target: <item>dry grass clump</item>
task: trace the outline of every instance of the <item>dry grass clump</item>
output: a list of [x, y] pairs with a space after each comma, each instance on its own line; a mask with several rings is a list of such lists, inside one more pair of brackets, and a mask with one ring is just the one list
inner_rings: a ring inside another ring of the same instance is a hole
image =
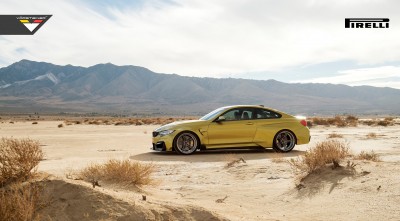
[[362, 124], [369, 126], [371, 126], [376, 125], [376, 121], [374, 120], [365, 120], [360, 122], [362, 122]]
[[85, 168], [80, 172], [80, 176], [85, 180], [92, 183], [94, 187], [100, 181], [122, 185], [127, 186], [133, 186], [148, 185], [153, 183], [153, 180], [151, 176], [154, 171], [154, 164], [145, 164], [138, 162], [133, 162], [129, 160], [120, 160], [112, 159], [103, 164], [93, 164]]
[[377, 162], [381, 160], [380, 159], [379, 155], [372, 150], [372, 151], [369, 152], [363, 151], [359, 154], [355, 156], [354, 155], [354, 159], [361, 160], [365, 160]]
[[227, 162], [225, 166], [225, 168], [228, 168], [234, 166], [235, 164], [242, 163], [240, 162], [246, 163], [246, 162], [242, 157], [238, 157], [238, 156], [232, 153], [224, 155], [224, 161], [226, 161]]
[[38, 124], [38, 122], [34, 121], [36, 122], [32, 122], [32, 124]]
[[163, 118], [157, 117], [159, 118], [133, 118], [123, 119], [125, 118], [118, 119], [114, 119], [112, 120], [116, 126], [121, 125], [162, 125], [174, 122], [175, 121], [184, 120], [195, 119], [193, 118], [188, 117], [180, 118], [171, 118], [173, 117], [167, 118]]
[[371, 132], [367, 134], [366, 137], [368, 139], [376, 139], [377, 138], [377, 134], [373, 132]]
[[349, 149], [348, 144], [337, 140], [328, 140], [316, 144], [316, 146], [310, 149], [302, 156], [297, 159], [291, 159], [289, 162], [295, 169], [305, 173], [309, 174], [319, 169], [324, 167], [328, 164], [333, 164], [333, 168], [339, 167], [340, 161], [346, 158], [349, 154]]
[[28, 139], [24, 139], [2, 138], [0, 141], [0, 220], [11, 220], [24, 221], [41, 220], [37, 212], [44, 204], [41, 202], [42, 188], [36, 184], [31, 184], [26, 181], [33, 176], [33, 170], [38, 166], [39, 161], [43, 159], [43, 153], [38, 142]]
[[345, 127], [349, 126], [354, 127], [358, 126], [358, 118], [352, 115], [348, 115], [346, 116], [336, 116], [332, 118], [323, 118], [315, 117], [311, 119], [313, 125], [336, 126], [341, 127]]
[[4, 220], [27, 221], [31, 221], [40, 220], [40, 215], [36, 212], [44, 205], [41, 199], [42, 192], [41, 188], [36, 184], [28, 184], [24, 185], [20, 183], [15, 184], [11, 185], [7, 188], [0, 188], [0, 220]]
[[392, 126], [393, 125], [393, 121], [392, 120], [388, 120], [384, 119], [385, 120], [381, 120], [377, 122], [377, 125], [386, 127], [387, 126]]
[[24, 181], [28, 179], [31, 175], [32, 170], [34, 170], [42, 159], [44, 155], [38, 141], [27, 139], [2, 138], [0, 141], [0, 187], [5, 185], [11, 182], [18, 181]]
[[181, 120], [188, 120], [197, 119], [193, 117], [156, 117], [158, 118], [152, 117], [145, 117], [143, 118], [103, 118], [95, 119], [73, 120], [66, 120], [65, 123], [66, 125], [79, 124], [101, 125], [113, 125], [117, 126], [142, 125], [162, 125]]
[[358, 125], [358, 118], [352, 115], [347, 115], [346, 118], [346, 122], [347, 126], [353, 127], [357, 127]]
[[343, 138], [343, 135], [342, 134], [332, 133], [328, 135], [328, 138]]
[[345, 127], [347, 125], [345, 119], [343, 117], [339, 116], [335, 116], [334, 118], [329, 118], [328, 121], [330, 124], [330, 125], [334, 125], [340, 127]]
[[320, 125], [329, 126], [330, 124], [326, 118], [313, 117], [315, 118], [311, 118], [311, 121], [313, 125]]
[[385, 126], [383, 127], [389, 126], [393, 126], [395, 124], [394, 119], [393, 117], [387, 117], [383, 119], [374, 119], [366, 120], [362, 121], [362, 124], [370, 126]]
[[282, 153], [276, 152], [274, 153], [274, 157], [270, 160], [274, 163], [283, 163], [287, 162], [287, 159], [286, 161], [284, 156], [286, 156]]
[[61, 128], [65, 125], [62, 124], [58, 124], [58, 128]]

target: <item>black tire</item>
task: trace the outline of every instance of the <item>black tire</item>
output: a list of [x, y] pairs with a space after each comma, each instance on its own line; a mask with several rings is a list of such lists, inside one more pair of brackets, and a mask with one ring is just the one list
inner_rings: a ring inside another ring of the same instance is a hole
[[293, 132], [292, 132], [288, 130], [280, 130], [275, 136], [273, 142], [273, 149], [278, 152], [285, 152], [283, 153], [289, 152], [295, 147], [296, 143], [296, 137]]
[[188, 131], [184, 131], [184, 132], [179, 133], [174, 139], [173, 145], [175, 150], [176, 151], [181, 154], [185, 155], [189, 155], [194, 153], [200, 146], [200, 141], [196, 134], [195, 134], [192, 132]]

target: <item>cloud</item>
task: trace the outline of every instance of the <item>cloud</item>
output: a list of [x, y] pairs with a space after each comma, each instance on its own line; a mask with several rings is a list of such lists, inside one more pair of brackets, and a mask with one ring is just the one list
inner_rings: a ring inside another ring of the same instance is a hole
[[352, 69], [339, 71], [335, 76], [315, 78], [311, 79], [307, 79], [298, 81], [293, 81], [291, 82], [304, 83], [324, 83], [341, 84], [345, 84], [353, 86], [368, 85], [379, 87], [391, 87], [400, 89], [400, 66], [383, 66], [381, 67], [368, 68]]
[[[34, 36], [0, 36], [0, 60], [9, 64], [22, 59], [46, 61], [58, 64], [69, 64], [85, 66], [109, 62], [121, 65], [129, 64], [143, 66], [157, 72], [175, 73], [183, 75], [196, 76], [224, 77], [233, 74], [251, 72], [278, 72], [289, 67], [308, 65], [345, 60], [352, 60], [360, 64], [382, 64], [386, 62], [400, 60], [400, 29], [393, 23], [400, 18], [398, 11], [400, 2], [394, 0], [382, 1], [371, 0], [367, 1], [357, 0], [318, 1], [310, 0], [301, 1], [291, 0], [276, 1], [256, 0], [243, 1], [229, 0], [208, 1], [198, 0], [185, 0], [165, 1], [157, 0], [141, 1], [137, 4], [128, 4], [124, 8], [119, 0], [117, 5], [108, 0], [97, 2], [59, 0], [56, 5], [52, 0], [31, 1], [23, 0], [19, 1], [3, 0], [0, 4], [0, 14], [25, 13], [54, 15]], [[393, 28], [385, 29], [344, 29], [344, 18], [349, 16], [354, 17], [389, 17]]]

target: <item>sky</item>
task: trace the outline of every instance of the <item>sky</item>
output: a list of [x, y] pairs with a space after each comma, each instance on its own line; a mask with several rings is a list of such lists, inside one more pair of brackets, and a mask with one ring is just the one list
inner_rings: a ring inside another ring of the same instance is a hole
[[[24, 36], [0, 36], [0, 67], [4, 67], [23, 59], [48, 62], [61, 65], [69, 64], [88, 67], [100, 63], [112, 63], [118, 65], [133, 65], [145, 67], [155, 72], [201, 77], [234, 78], [241, 78], [262, 80], [273, 79], [290, 83], [327, 83], [400, 88], [400, 2], [395, 0], [273, 0], [139, 0], [135, 1], [119, 0], [41, 0], [37, 1], [19, 0], [1, 0], [0, 5], [0, 14], [50, 14], [54, 16], [34, 35]], [[344, 29], [344, 18], [371, 18], [390, 18], [390, 27], [386, 29]]]

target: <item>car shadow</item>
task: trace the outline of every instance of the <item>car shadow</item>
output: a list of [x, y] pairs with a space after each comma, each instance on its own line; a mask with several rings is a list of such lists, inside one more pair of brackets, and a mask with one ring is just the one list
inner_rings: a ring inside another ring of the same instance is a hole
[[198, 151], [191, 155], [181, 155], [175, 152], [159, 152], [153, 151], [146, 153], [139, 154], [128, 157], [133, 160], [146, 161], [160, 161], [158, 162], [167, 161], [172, 161], [195, 162], [222, 162], [227, 160], [227, 155], [232, 154], [239, 158], [241, 157], [245, 160], [253, 160], [266, 159], [295, 157], [303, 154], [306, 151], [297, 150], [293, 150], [288, 153], [278, 153], [271, 149], [223, 149], [219, 150]]

